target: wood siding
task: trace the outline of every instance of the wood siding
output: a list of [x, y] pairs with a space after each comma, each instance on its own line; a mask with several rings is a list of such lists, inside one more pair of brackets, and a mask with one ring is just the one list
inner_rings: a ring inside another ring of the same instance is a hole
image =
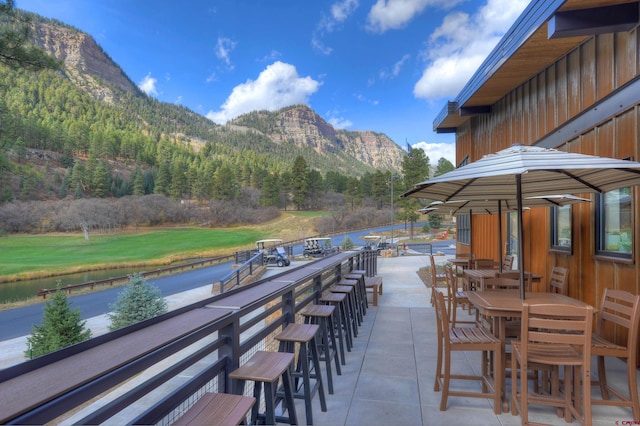
[[[515, 142], [531, 145], [552, 132], [640, 75], [639, 31], [637, 27], [629, 32], [594, 36], [515, 89], [492, 106], [492, 114], [473, 117], [458, 128], [456, 135], [457, 161], [469, 155], [469, 161], [477, 160], [486, 154], [506, 148]], [[639, 259], [640, 188], [634, 188], [634, 245], [632, 262], [594, 256], [594, 206], [590, 204], [572, 206], [573, 250], [570, 254], [550, 250], [549, 209], [534, 209], [524, 214], [525, 268], [548, 278], [553, 265], [569, 268], [569, 295], [599, 307], [604, 288], [622, 289], [636, 294], [640, 294], [640, 276]], [[620, 111], [560, 144], [557, 149], [580, 153], [640, 160], [640, 103], [624, 111]], [[478, 257], [498, 258], [497, 221], [496, 216], [474, 216], [472, 230], [472, 252]], [[461, 247], [460, 252], [469, 252], [469, 246]], [[581, 194], [592, 199], [593, 195]]]

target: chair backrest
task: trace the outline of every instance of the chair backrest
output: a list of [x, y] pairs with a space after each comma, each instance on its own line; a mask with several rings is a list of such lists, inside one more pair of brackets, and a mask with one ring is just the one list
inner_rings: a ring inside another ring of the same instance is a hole
[[604, 333], [607, 323], [614, 324], [627, 329], [627, 333], [626, 344], [630, 351], [630, 356], [629, 361], [635, 366], [635, 357], [638, 339], [638, 330], [640, 326], [640, 295], [634, 295], [625, 291], [605, 288], [599, 313], [597, 327], [597, 333], [601, 335]]
[[504, 271], [508, 271], [512, 269], [513, 267], [514, 259], [513, 255], [505, 255], [503, 259], [502, 266], [502, 270]]
[[593, 320], [593, 306], [578, 306], [567, 304], [529, 304], [524, 301], [522, 311], [521, 334], [521, 341], [523, 353], [527, 352], [529, 345], [568, 345], [574, 347], [578, 352], [583, 354], [584, 368], [590, 369], [592, 324]]
[[483, 290], [507, 290], [520, 289], [520, 284], [519, 279], [512, 278], [498, 277], [488, 278], [483, 279], [482, 284]]
[[553, 266], [549, 283], [549, 291], [553, 293], [557, 293], [565, 295], [569, 294], [568, 293], [568, 269], [563, 267], [557, 266]]
[[[504, 278], [508, 278], [515, 279], [519, 281], [520, 275], [520, 271], [507, 271], [502, 273], [498, 272], [496, 275], [497, 277]], [[525, 291], [532, 291], [532, 287], [533, 275], [531, 272], [525, 272]]]
[[499, 263], [492, 259], [475, 259], [474, 262], [474, 268], [477, 269], [496, 269], [499, 265]]
[[434, 286], [431, 291], [435, 291], [435, 303], [437, 324], [438, 338], [438, 342], [444, 342], [445, 350], [448, 350], [450, 345], [449, 334], [449, 330], [450, 326], [449, 321], [449, 316], [446, 307], [444, 296], [442, 293], [437, 291]]
[[443, 276], [438, 277], [435, 260], [433, 255], [429, 255], [430, 263], [430, 271], [433, 285], [437, 285], [438, 282], [445, 282], [445, 280]]

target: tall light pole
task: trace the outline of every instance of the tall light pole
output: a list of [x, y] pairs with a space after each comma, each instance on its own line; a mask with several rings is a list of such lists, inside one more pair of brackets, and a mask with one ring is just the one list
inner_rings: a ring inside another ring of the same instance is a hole
[[399, 176], [395, 175], [391, 175], [390, 184], [391, 182], [391, 238], [390, 245], [392, 248], [393, 244], [393, 233], [394, 231], [393, 226], [395, 222], [394, 205], [394, 186], [393, 181]]

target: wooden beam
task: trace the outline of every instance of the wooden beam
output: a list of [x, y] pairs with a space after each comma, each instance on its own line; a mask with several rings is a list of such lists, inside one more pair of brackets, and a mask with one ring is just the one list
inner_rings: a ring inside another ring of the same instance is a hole
[[605, 33], [611, 33], [628, 31], [639, 23], [640, 11], [640, 2], [634, 2], [609, 6], [557, 12], [550, 19], [548, 25], [548, 39], [582, 36], [588, 36]]

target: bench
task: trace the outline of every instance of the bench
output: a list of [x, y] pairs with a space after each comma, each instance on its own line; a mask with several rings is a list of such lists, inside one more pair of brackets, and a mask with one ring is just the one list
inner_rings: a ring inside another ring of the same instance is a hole
[[372, 292], [373, 296], [373, 300], [372, 302], [373, 306], [377, 306], [378, 300], [378, 295], [383, 295], [383, 284], [382, 277], [377, 276], [375, 277], [365, 277], [365, 287], [368, 293]]
[[245, 418], [255, 403], [255, 398], [237, 395], [221, 393], [215, 393], [207, 392], [199, 400], [176, 421], [173, 425], [237, 425], [245, 422]]

